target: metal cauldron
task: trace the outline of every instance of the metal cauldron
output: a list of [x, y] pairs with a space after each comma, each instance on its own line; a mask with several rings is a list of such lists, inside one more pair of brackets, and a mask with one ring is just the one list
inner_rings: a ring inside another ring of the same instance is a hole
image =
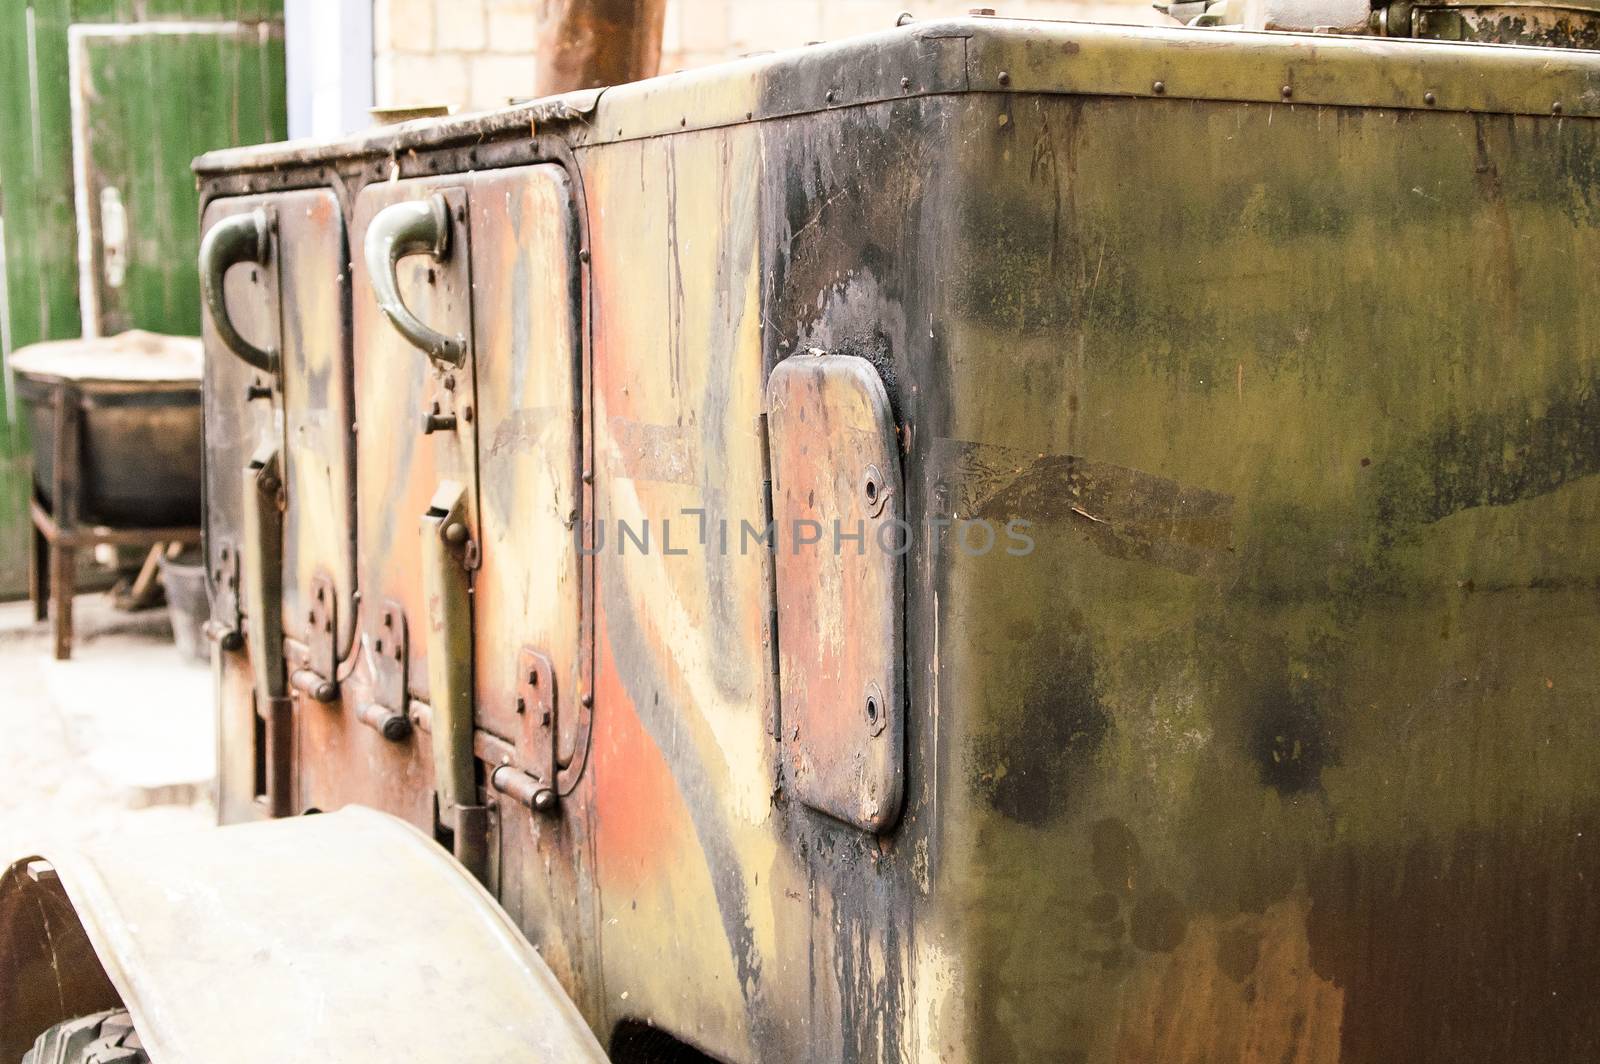
[[26, 402], [32, 439], [35, 487], [44, 505], [54, 513], [61, 509], [52, 494], [59, 403], [77, 404], [79, 441], [75, 499], [76, 522], [130, 529], [193, 526], [200, 524], [202, 440], [200, 387], [203, 355], [199, 339], [132, 331], [112, 337], [39, 343], [17, 350], [10, 362], [20, 397]]

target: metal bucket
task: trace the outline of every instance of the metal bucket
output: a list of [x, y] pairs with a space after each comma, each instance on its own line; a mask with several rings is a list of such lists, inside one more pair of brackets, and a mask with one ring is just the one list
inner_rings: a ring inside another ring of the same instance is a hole
[[200, 382], [202, 357], [199, 340], [134, 331], [109, 338], [62, 341], [32, 345], [16, 352], [11, 361], [19, 396], [26, 402], [32, 441], [35, 487], [44, 505], [54, 513], [61, 509], [52, 495], [56, 454], [56, 402], [75, 402], [80, 410], [79, 460], [75, 490], [76, 522], [122, 528], [194, 527], [200, 523], [202, 443]]

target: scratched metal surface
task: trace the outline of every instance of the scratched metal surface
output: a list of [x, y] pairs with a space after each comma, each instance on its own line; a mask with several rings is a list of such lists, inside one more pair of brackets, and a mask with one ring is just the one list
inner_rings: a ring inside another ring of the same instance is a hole
[[[1596, 60], [1570, 52], [1541, 67], [1523, 51], [1246, 35], [1203, 39], [1126, 28], [960, 23], [618, 90], [529, 130], [519, 111], [402, 129], [392, 165], [402, 178], [561, 161], [572, 180], [586, 351], [571, 400], [593, 493], [550, 481], [530, 518], [530, 550], [571, 491], [592, 547], [592, 610], [527, 614], [557, 648], [592, 641], [592, 675], [573, 665], [594, 701], [587, 762], [551, 827], [514, 808], [498, 819], [495, 882], [601, 1038], [642, 1021], [726, 1060], [968, 1060], [1377, 1062], [1579, 1060], [1600, 1051], [1600, 1024], [1584, 1003], [1600, 988], [1595, 693], [1596, 456], [1594, 390], [1600, 151], [1592, 121], [1550, 116], [1534, 96], [1594, 83]], [[906, 560], [905, 810], [892, 831], [876, 836], [807, 808], [785, 789], [770, 556], [738, 547], [739, 520], [766, 521], [765, 386], [774, 364], [811, 348], [868, 359], [884, 382], [899, 427], [907, 520], [982, 519], [1003, 529], [995, 550], [964, 550], [960, 525], [920, 539]], [[217, 192], [341, 177], [346, 212], [361, 185], [390, 176], [365, 145], [230, 155], [205, 180]], [[410, 535], [429, 491], [402, 492], [398, 457], [421, 444], [407, 413], [361, 454], [361, 489], [395, 537]], [[508, 216], [472, 233], [479, 343], [517, 266]], [[426, 827], [428, 771], [372, 781], [385, 767], [350, 756], [342, 774]], [[414, 583], [402, 549], [363, 527], [370, 571]], [[542, 313], [503, 323], [512, 356], [551, 327]], [[734, 521], [732, 550], [696, 536], [699, 510]], [[620, 549], [616, 529], [649, 517], [655, 550]], [[924, 60], [941, 92], [892, 89]], [[1025, 520], [1032, 551], [1008, 554], [1005, 524]], [[1441, 108], [1400, 100], [1437, 74]], [[550, 408], [553, 394], [525, 388], [505, 409]], [[496, 479], [478, 438], [479, 514]], [[481, 692], [480, 725], [499, 718], [500, 692]], [[1148, 75], [1171, 91], [1129, 89]]]

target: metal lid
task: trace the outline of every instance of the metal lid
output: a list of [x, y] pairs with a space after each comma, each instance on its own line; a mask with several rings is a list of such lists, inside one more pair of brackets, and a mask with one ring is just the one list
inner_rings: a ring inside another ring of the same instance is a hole
[[9, 360], [10, 369], [20, 377], [45, 382], [58, 382], [196, 386], [202, 380], [203, 352], [199, 338], [173, 336], [133, 330], [110, 337], [41, 342], [18, 349]]

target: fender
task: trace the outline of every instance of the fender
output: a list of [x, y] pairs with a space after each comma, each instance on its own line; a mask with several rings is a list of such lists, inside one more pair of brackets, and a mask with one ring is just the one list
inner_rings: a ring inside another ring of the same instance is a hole
[[152, 1060], [177, 1064], [278, 1064], [289, 1059], [386, 1062], [396, 1060], [603, 1062], [607, 1057], [556, 979], [497, 903], [448, 853], [397, 818], [353, 806], [337, 813], [267, 821], [145, 840], [115, 843], [15, 862], [0, 879], [0, 1059], [17, 1060], [46, 1026], [115, 1005], [120, 995]]

